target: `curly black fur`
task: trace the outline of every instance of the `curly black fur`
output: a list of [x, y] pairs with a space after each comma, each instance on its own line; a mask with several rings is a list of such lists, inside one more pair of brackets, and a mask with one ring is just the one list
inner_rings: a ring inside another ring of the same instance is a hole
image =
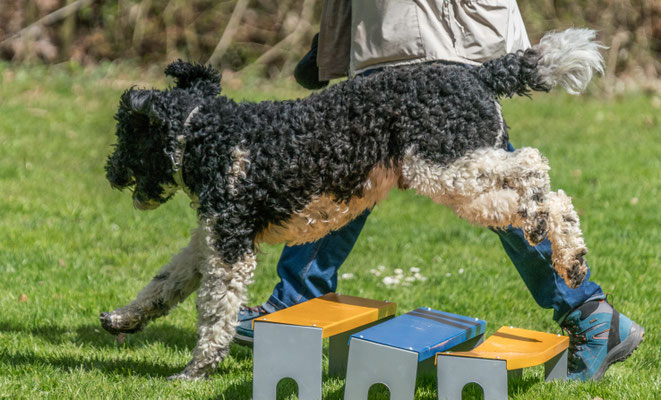
[[486, 62], [475, 71], [479, 76], [481, 81], [485, 83], [491, 90], [496, 95], [500, 97], [504, 96], [511, 97], [515, 94], [522, 96], [530, 94], [529, 89], [541, 91], [549, 91], [551, 87], [546, 87], [538, 83], [536, 72], [537, 63], [540, 57], [538, 51], [531, 48], [506, 55], [500, 58]]
[[199, 85], [197, 89], [206, 95], [215, 96], [220, 93], [221, 89], [220, 81], [222, 76], [216, 70], [209, 66], [205, 66], [197, 64], [190, 64], [181, 60], [177, 60], [165, 68], [165, 75], [175, 78], [176, 87], [183, 89], [187, 89]]
[[[169, 156], [178, 144], [177, 135], [183, 135], [186, 144], [183, 165], [183, 181], [199, 199], [198, 212], [201, 218], [214, 218], [218, 238], [218, 250], [227, 263], [232, 263], [252, 248], [255, 236], [270, 224], [282, 224], [295, 212], [304, 208], [315, 196], [329, 195], [339, 202], [362, 196], [363, 185], [369, 173], [377, 166], [397, 166], [408, 149], [439, 166], [447, 165], [471, 150], [487, 146], [506, 148], [507, 137], [497, 101], [497, 97], [527, 93], [527, 87], [535, 88], [534, 68], [537, 55], [532, 52], [512, 54], [476, 68], [439, 62], [387, 69], [379, 73], [346, 81], [303, 99], [278, 102], [239, 103], [220, 95], [219, 74], [209, 68], [178, 61], [168, 67], [166, 73], [176, 78], [176, 86], [166, 91], [129, 89], [122, 97], [116, 117], [118, 144], [106, 167], [108, 179], [113, 186], [121, 188], [135, 183], [136, 200], [164, 202], [169, 198], [162, 185], [174, 185], [172, 164]], [[237, 185], [230, 185], [233, 151], [238, 148], [249, 153], [250, 164]], [[194, 107], [199, 107], [187, 127], [183, 124]]]

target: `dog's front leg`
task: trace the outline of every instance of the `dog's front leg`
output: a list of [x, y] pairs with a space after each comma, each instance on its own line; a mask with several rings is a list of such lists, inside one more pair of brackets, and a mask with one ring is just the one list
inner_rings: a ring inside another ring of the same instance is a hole
[[152, 280], [140, 291], [135, 299], [127, 305], [110, 312], [105, 312], [100, 315], [100, 321], [104, 329], [113, 334], [126, 333], [133, 333], [140, 330], [150, 321], [166, 314], [172, 308], [188, 297], [194, 291], [200, 286], [200, 267], [205, 261], [207, 252], [202, 229], [197, 229], [193, 233], [189, 244], [156, 274]]
[[256, 263], [256, 259], [252, 245], [238, 252], [236, 246], [228, 245], [228, 242], [235, 244], [250, 242], [246, 240], [231, 240], [219, 245], [220, 240], [215, 230], [209, 229], [209, 234], [206, 239], [212, 253], [200, 270], [202, 276], [197, 301], [198, 323], [198, 340], [193, 353], [193, 358], [182, 372], [171, 377], [171, 379], [196, 379], [205, 377], [216, 368], [218, 364], [227, 354], [234, 336], [237, 324], [238, 311], [243, 303], [246, 290], [252, 279]]

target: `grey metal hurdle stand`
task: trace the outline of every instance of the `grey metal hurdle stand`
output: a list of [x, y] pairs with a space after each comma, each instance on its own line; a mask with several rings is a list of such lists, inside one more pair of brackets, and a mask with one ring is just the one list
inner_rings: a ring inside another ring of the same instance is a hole
[[254, 323], [253, 400], [275, 400], [278, 383], [285, 378], [293, 378], [298, 386], [298, 399], [303, 400], [321, 400], [322, 372], [322, 353], [323, 339], [329, 338], [329, 375], [343, 377], [346, 367], [349, 338], [351, 334], [366, 327], [394, 316], [397, 304], [387, 302], [331, 293], [256, 319]]
[[414, 398], [416, 379], [420, 374], [435, 374], [434, 357], [438, 352], [450, 349], [461, 350], [471, 349], [482, 341], [487, 322], [478, 319], [426, 308], [419, 308], [410, 312], [357, 333], [351, 335], [344, 400], [364, 400], [368, 398], [368, 392], [374, 384], [381, 383], [388, 387], [391, 400], [405, 400]]
[[437, 355], [438, 385], [438, 398], [444, 400], [461, 400], [463, 387], [472, 381], [482, 387], [485, 400], [508, 400], [508, 377], [521, 376], [523, 368], [544, 364], [546, 381], [567, 379], [567, 352], [569, 340], [566, 336], [511, 327], [502, 327], [472, 351], [446, 352]]

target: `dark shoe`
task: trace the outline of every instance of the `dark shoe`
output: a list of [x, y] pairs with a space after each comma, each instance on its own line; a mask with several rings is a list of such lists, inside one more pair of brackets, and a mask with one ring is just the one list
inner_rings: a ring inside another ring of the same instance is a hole
[[234, 339], [236, 343], [246, 346], [252, 346], [254, 339], [253, 340], [254, 335], [252, 323], [254, 319], [264, 315], [269, 314], [269, 312], [265, 310], [262, 305], [254, 307], [242, 307], [239, 312], [238, 317], [239, 324], [237, 327]]
[[294, 72], [294, 76], [297, 82], [303, 87], [311, 90], [320, 89], [328, 85], [329, 81], [319, 81], [319, 69], [317, 63], [317, 54], [318, 38], [319, 34], [316, 34], [313, 39], [310, 50], [299, 62], [295, 68]]
[[569, 313], [561, 325], [562, 329], [570, 336], [568, 375], [569, 379], [584, 380], [598, 380], [602, 378], [609, 366], [616, 362], [623, 361], [630, 356], [642, 341], [645, 331], [642, 327], [617, 311], [605, 300], [588, 301]]

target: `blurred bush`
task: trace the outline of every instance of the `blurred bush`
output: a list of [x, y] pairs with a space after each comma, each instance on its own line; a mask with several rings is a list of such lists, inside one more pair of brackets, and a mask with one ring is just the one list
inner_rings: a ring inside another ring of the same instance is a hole
[[[18, 62], [39, 60], [51, 64], [72, 59], [84, 65], [105, 60], [130, 59], [143, 63], [164, 63], [178, 57], [203, 62], [210, 61], [227, 69], [238, 70], [256, 61], [265, 66], [264, 71], [272, 75], [283, 69], [289, 69], [307, 49], [312, 35], [316, 32], [322, 0], [81, 0], [0, 0], [0, 59]], [[545, 31], [562, 29], [570, 26], [591, 27], [600, 31], [600, 39], [611, 48], [607, 58], [610, 79], [621, 78], [643, 81], [657, 78], [661, 73], [661, 0], [518, 0], [532, 41], [536, 41]]]
[[661, 0], [518, 0], [530, 36], [533, 43], [547, 30], [560, 30], [570, 27], [589, 27], [599, 31], [599, 39], [609, 47], [606, 55], [607, 67], [607, 78], [612, 85], [617, 77], [621, 82], [633, 81], [658, 91], [660, 87], [658, 79], [661, 74]]

